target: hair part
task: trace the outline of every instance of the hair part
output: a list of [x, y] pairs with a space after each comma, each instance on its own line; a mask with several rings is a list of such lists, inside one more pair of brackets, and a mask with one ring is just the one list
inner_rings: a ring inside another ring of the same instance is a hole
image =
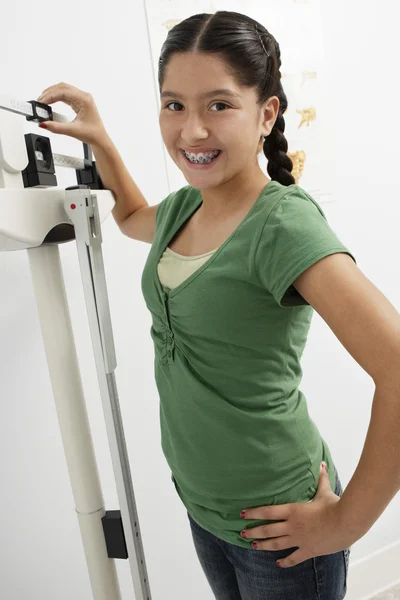
[[257, 95], [257, 104], [261, 107], [271, 96], [278, 96], [280, 103], [279, 112], [273, 128], [269, 135], [265, 137], [262, 148], [268, 161], [267, 170], [270, 177], [285, 186], [294, 184], [295, 180], [292, 174], [293, 164], [287, 153], [288, 145], [285, 135], [285, 121], [283, 115], [287, 108], [288, 102], [281, 83], [281, 61], [279, 44], [266, 28], [255, 20], [243, 14], [229, 11], [218, 11], [213, 14], [202, 13], [194, 15], [180, 22], [170, 30], [161, 50], [158, 66], [158, 84], [161, 92], [165, 76], [166, 68], [173, 54], [179, 53], [196, 52], [207, 54], [217, 54], [223, 59], [229, 72], [241, 86], [255, 88]]

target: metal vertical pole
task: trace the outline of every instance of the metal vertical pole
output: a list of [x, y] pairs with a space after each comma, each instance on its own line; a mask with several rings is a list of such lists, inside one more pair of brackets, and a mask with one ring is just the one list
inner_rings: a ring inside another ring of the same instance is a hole
[[121, 600], [121, 595], [116, 570], [115, 561], [108, 557], [101, 518], [105, 515], [104, 501], [99, 478], [84, 396], [62, 272], [58, 245], [48, 245], [27, 249], [49, 372], [64, 450], [89, 573], [94, 600]]

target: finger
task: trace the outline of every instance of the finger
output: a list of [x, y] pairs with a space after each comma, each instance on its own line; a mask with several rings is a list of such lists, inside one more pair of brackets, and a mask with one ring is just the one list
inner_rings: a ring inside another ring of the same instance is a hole
[[52, 104], [58, 101], [62, 101], [69, 105], [76, 103], [78, 101], [83, 100], [89, 96], [87, 93], [69, 84], [63, 82], [52, 86], [51, 86], [42, 92], [41, 96], [36, 100], [43, 103]]
[[65, 123], [61, 123], [54, 121], [46, 121], [39, 123], [39, 127], [44, 129], [53, 133], [68, 135], [72, 135], [73, 131], [73, 122]]
[[41, 92], [41, 93], [37, 99], [37, 101], [40, 101], [46, 93], [49, 93], [54, 87], [55, 86], [50, 86], [52, 87], [47, 88]]
[[287, 519], [290, 514], [292, 504], [283, 504], [281, 505], [273, 505], [257, 507], [248, 509], [244, 509], [244, 515], [241, 514], [242, 518], [247, 519], [257, 519], [274, 520], [278, 520]]
[[72, 85], [65, 82], [60, 82], [60, 83], [50, 86], [42, 91], [42, 94], [56, 90], [62, 88], [68, 88], [77, 92], [83, 91], [78, 88]]
[[281, 568], [289, 568], [294, 566], [307, 560], [311, 557], [303, 552], [300, 548], [288, 556], [284, 558], [277, 561], [277, 565]]
[[245, 529], [241, 533], [246, 534], [241, 536], [246, 539], [253, 538], [270, 538], [277, 537], [289, 534], [288, 529], [288, 524], [287, 520], [282, 522], [259, 526], [251, 528]]
[[326, 494], [332, 492], [329, 475], [324, 462], [322, 462], [320, 466], [320, 472], [319, 476], [318, 487], [316, 495], [316, 498]]
[[43, 95], [47, 94], [59, 89], [59, 88], [64, 86], [64, 87], [69, 85], [63, 82], [60, 82], [60, 83], [50, 86], [42, 91], [41, 96], [40, 94], [39, 98], [43, 97]]
[[274, 539], [266, 540], [258, 540], [251, 543], [252, 547], [257, 550], [274, 551], [282, 550], [295, 547], [294, 546], [291, 536], [283, 536]]
[[52, 91], [58, 86], [54, 85], [52, 86], [51, 86], [43, 90], [42, 91], [40, 96], [38, 97], [42, 97], [43, 95]]
[[77, 95], [68, 90], [61, 88], [62, 89], [50, 91], [45, 93], [41, 96], [39, 101], [46, 104], [53, 104], [56, 102], [61, 101], [71, 106], [72, 104], [76, 103], [77, 99]]

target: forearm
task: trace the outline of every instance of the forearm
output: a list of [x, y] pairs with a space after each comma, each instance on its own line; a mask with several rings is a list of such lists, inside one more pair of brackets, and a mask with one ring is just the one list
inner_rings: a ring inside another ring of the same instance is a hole
[[96, 167], [99, 173], [105, 188], [112, 191], [116, 199], [116, 203], [112, 211], [113, 217], [119, 226], [127, 217], [140, 208], [148, 205], [144, 197], [127, 170], [123, 161], [111, 139], [108, 136], [103, 138], [101, 142], [92, 146], [93, 152], [95, 157]]
[[357, 467], [338, 504], [340, 525], [344, 530], [348, 531], [352, 544], [365, 535], [383, 512], [400, 488], [400, 380], [393, 379], [385, 384], [376, 385], [371, 413], [371, 418], [363, 450]]

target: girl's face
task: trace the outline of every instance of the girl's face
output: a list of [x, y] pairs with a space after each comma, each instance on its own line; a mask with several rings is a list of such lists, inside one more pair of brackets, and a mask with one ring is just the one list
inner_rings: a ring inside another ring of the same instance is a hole
[[[195, 53], [177, 53], [172, 56], [167, 67], [161, 97], [161, 107], [159, 120], [162, 137], [169, 154], [190, 185], [202, 190], [212, 188], [235, 177], [246, 179], [260, 169], [257, 160], [257, 153], [259, 149], [260, 135], [269, 135], [275, 122], [279, 108], [279, 99], [275, 97], [270, 98], [261, 109], [256, 103], [256, 93], [253, 88], [239, 87], [227, 70], [224, 63], [218, 56]], [[221, 155], [206, 168], [192, 168], [183, 154], [183, 148], [197, 154], [203, 149], [210, 150], [221, 150]], [[212, 92], [224, 89], [228, 91], [224, 91]]]

